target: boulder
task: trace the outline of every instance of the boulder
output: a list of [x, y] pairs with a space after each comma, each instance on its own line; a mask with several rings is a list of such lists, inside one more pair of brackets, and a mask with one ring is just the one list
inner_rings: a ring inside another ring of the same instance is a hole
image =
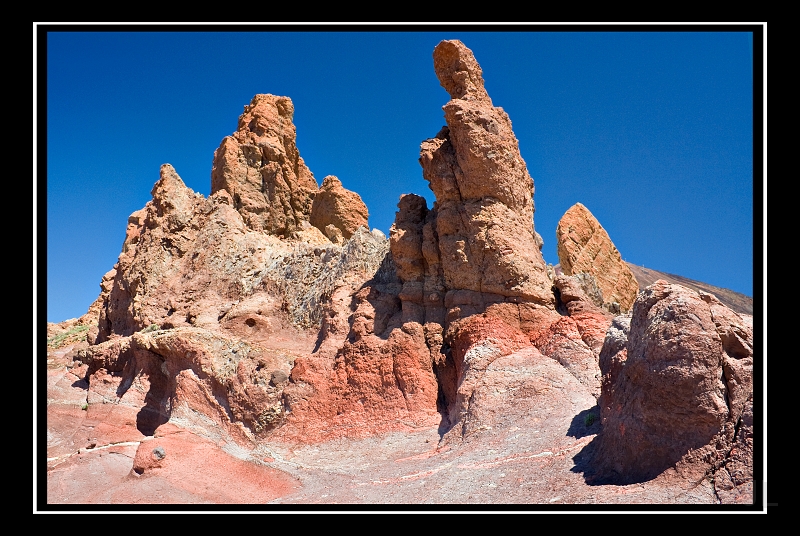
[[319, 229], [335, 243], [339, 243], [350, 238], [360, 226], [368, 229], [368, 210], [358, 194], [343, 188], [341, 181], [336, 176], [326, 176], [314, 198], [310, 218], [310, 223]]
[[752, 491], [752, 451], [753, 335], [751, 318], [733, 312], [713, 296], [660, 280], [641, 292], [636, 301], [629, 321], [623, 317], [614, 320], [600, 355], [602, 378], [600, 405], [602, 429], [597, 438], [598, 448], [594, 463], [599, 475], [615, 483], [643, 482], [655, 478], [668, 470], [697, 483], [708, 474], [719, 473], [718, 486], [735, 496]]

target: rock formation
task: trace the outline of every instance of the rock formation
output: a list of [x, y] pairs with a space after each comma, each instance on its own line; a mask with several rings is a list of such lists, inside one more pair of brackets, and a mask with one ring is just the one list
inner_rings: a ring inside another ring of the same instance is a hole
[[314, 226], [321, 230], [333, 243], [341, 243], [351, 237], [359, 227], [367, 228], [368, 216], [368, 210], [358, 194], [344, 189], [339, 179], [334, 176], [326, 176], [313, 201], [310, 222]]
[[557, 290], [558, 303], [564, 314], [544, 331], [531, 341], [543, 354], [556, 360], [579, 380], [596, 399], [600, 394], [600, 370], [598, 364], [598, 357], [603, 346], [606, 332], [611, 322], [611, 315], [597, 305], [597, 297], [590, 298], [584, 288], [597, 291], [592, 278], [586, 274], [580, 274], [573, 276], [559, 275], [555, 277], [554, 286]]
[[598, 474], [617, 483], [643, 482], [674, 468], [682, 476], [697, 482], [709, 474], [718, 474], [714, 485], [731, 496], [752, 494], [752, 458], [743, 463], [741, 452], [752, 452], [753, 341], [752, 318], [735, 313], [711, 295], [660, 280], [642, 292], [634, 305], [631, 318], [618, 317], [609, 331], [600, 358], [602, 390], [599, 402], [602, 424], [595, 461]]
[[345, 189], [336, 177], [326, 177], [320, 190], [313, 175], [304, 162], [296, 145], [296, 131], [293, 122], [294, 107], [291, 99], [267, 94], [260, 94], [255, 96], [239, 118], [237, 131], [224, 139], [214, 155], [212, 170], [211, 194], [224, 190], [230, 194], [235, 209], [240, 212], [248, 228], [287, 238], [308, 229], [310, 223], [341, 245], [342, 241], [338, 236], [348, 240], [359, 226], [367, 227], [368, 211], [358, 194]]
[[623, 312], [630, 311], [639, 289], [636, 279], [622, 258], [605, 230], [587, 208], [580, 203], [575, 203], [562, 217], [557, 226], [556, 235], [560, 267], [567, 276], [583, 272], [591, 274], [596, 280], [606, 303], [618, 303]]
[[301, 222], [309, 221], [314, 196], [318, 188], [316, 181], [302, 159], [296, 146], [296, 132], [293, 122], [294, 106], [289, 98], [261, 94], [255, 96], [239, 118], [237, 131], [224, 139], [214, 155], [212, 171], [211, 195], [223, 189], [229, 193], [233, 201], [233, 207], [240, 212], [247, 226], [251, 229], [288, 237], [291, 233], [301, 229]]
[[[130, 216], [127, 233], [117, 264], [102, 280], [101, 295], [91, 309], [96, 311], [96, 327], [89, 328], [88, 341], [92, 345], [79, 356], [88, 368], [90, 392], [102, 384], [115, 393], [111, 400], [145, 404], [131, 393], [146, 392], [145, 410], [161, 423], [176, 417], [175, 404], [188, 400], [191, 411], [204, 415], [240, 438], [253, 438], [283, 423], [284, 413], [283, 393], [296, 358], [310, 353], [325, 314], [337, 314], [336, 290], [349, 294], [378, 270], [389, 247], [382, 232], [368, 232], [366, 209], [358, 196], [345, 190], [333, 176], [324, 182], [320, 211], [328, 225], [337, 230], [340, 244], [334, 244], [308, 221], [316, 190], [297, 178], [312, 178], [297, 154], [291, 117], [291, 101], [266, 95], [257, 96], [240, 119], [240, 131], [225, 139], [215, 158], [212, 193], [209, 199], [188, 189], [171, 165], [165, 164], [152, 191], [153, 200]], [[284, 177], [287, 188], [273, 198], [248, 188], [256, 168], [266, 178]], [[288, 208], [297, 199], [308, 199], [308, 207], [278, 217], [274, 211], [282, 194]], [[237, 160], [241, 168], [230, 167], [232, 146], [242, 155], [262, 151], [258, 165]], [[237, 376], [195, 362], [230, 361], [233, 354]], [[182, 362], [170, 348], [179, 348], [192, 356]], [[223, 350], [242, 345], [252, 349], [245, 354]], [[173, 340], [164, 347], [144, 341]], [[351, 207], [357, 212], [351, 219], [342, 214]], [[132, 383], [141, 387], [134, 392], [127, 388]], [[153, 330], [159, 337], [140, 336]], [[184, 397], [187, 392], [206, 393]], [[99, 373], [104, 380], [91, 381]]]
[[534, 206], [533, 201], [534, 186], [518, 147], [508, 115], [500, 108], [494, 107], [484, 87], [482, 72], [471, 51], [459, 41], [443, 41], [434, 49], [434, 68], [442, 86], [447, 90], [452, 99], [443, 107], [447, 124], [436, 137], [423, 142], [420, 157], [423, 173], [436, 197], [431, 225], [437, 241], [443, 285], [449, 290], [488, 294], [550, 306], [553, 298], [533, 223]]
[[[402, 286], [400, 298], [404, 322], [422, 326], [436, 367], [445, 405], [453, 427], [465, 412], [465, 367], [461, 361], [474, 348], [488, 343], [471, 336], [463, 340], [457, 335], [466, 329], [458, 322], [469, 319], [470, 333], [518, 333], [526, 341], [558, 318], [552, 286], [540, 250], [542, 242], [534, 228], [533, 181], [522, 158], [507, 113], [493, 104], [485, 89], [481, 70], [471, 51], [460, 41], [443, 41], [433, 50], [434, 68], [441, 84], [452, 98], [443, 108], [447, 125], [435, 137], [422, 143], [419, 157], [424, 176], [437, 199], [430, 210], [423, 197], [411, 194], [400, 197], [395, 222], [390, 232], [391, 251]], [[493, 329], [475, 328], [474, 322], [482, 322]], [[503, 353], [489, 352], [496, 357]]]
[[[171, 473], [185, 480], [183, 456], [224, 445], [240, 459], [218, 458], [247, 484], [247, 496], [262, 502], [297, 490], [299, 481], [261, 466], [274, 462], [281, 448], [295, 475], [319, 473], [310, 443], [338, 449], [344, 439], [384, 437], [409, 444], [420, 430], [433, 431], [435, 449], [395, 458], [373, 453], [368, 463], [325, 475], [324, 487], [349, 470], [361, 480], [347, 483], [346, 500], [354, 501], [385, 483], [399, 490], [417, 478], [435, 479], [443, 503], [464, 500], [446, 492], [484, 474], [487, 490], [501, 486], [517, 502], [559, 501], [626, 501], [618, 493], [649, 491], [642, 501], [747, 502], [753, 495], [753, 317], [735, 313], [709, 294], [658, 281], [641, 292], [606, 232], [582, 204], [574, 205], [560, 221], [556, 237], [563, 274], [556, 275], [545, 265], [534, 223], [533, 185], [506, 113], [491, 103], [473, 53], [459, 41], [443, 41], [433, 50], [434, 71], [452, 99], [443, 107], [447, 127], [421, 144], [419, 164], [437, 199], [432, 208], [417, 194], [402, 195], [389, 237], [367, 227], [368, 211], [359, 196], [328, 175], [320, 189], [296, 149], [291, 99], [257, 94], [214, 155], [211, 195], [207, 198], [188, 189], [169, 163], [162, 166], [149, 203], [130, 217], [119, 261], [102, 279], [100, 296], [83, 318], [48, 328], [48, 461], [57, 464], [102, 442], [133, 461], [122, 482]], [[420, 468], [388, 479], [371, 478], [377, 455], [386, 474], [412, 459]], [[469, 458], [425, 463], [451, 449]], [[660, 479], [660, 487], [624, 488]], [[613, 316], [613, 303], [633, 314]], [[196, 500], [211, 497], [207, 482]], [[62, 477], [51, 487], [61, 489], [69, 479]], [[219, 499], [235, 503], [235, 491]], [[203, 468], [218, 479], [222, 470]]]

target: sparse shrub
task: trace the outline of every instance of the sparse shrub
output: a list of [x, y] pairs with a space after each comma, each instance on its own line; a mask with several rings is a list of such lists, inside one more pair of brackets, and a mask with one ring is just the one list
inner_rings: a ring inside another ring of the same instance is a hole
[[594, 413], [590, 412], [584, 418], [584, 423], [586, 427], [590, 426], [596, 421], [596, 417]]
[[87, 411], [88, 409], [88, 403], [84, 403], [81, 407], [81, 408], [83, 411]]
[[160, 330], [162, 328], [157, 324], [152, 324], [142, 330], [141, 329], [141, 333], [145, 333]]
[[83, 325], [76, 325], [67, 331], [47, 339], [47, 346], [51, 348], [58, 348], [66, 340], [71, 337], [74, 337], [84, 332], [88, 331], [89, 326]]

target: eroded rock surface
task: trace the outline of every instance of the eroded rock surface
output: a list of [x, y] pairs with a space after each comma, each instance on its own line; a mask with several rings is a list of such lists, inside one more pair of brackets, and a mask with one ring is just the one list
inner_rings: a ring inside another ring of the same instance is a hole
[[[611, 317], [616, 304], [625, 311], [631, 288], [615, 263], [616, 248], [585, 207], [577, 205], [563, 218], [558, 235], [565, 275], [555, 275], [544, 263], [533, 221], [533, 186], [506, 113], [492, 104], [473, 53], [459, 41], [443, 41], [433, 50], [434, 70], [452, 99], [444, 106], [446, 127], [421, 145], [420, 165], [437, 199], [432, 207], [415, 194], [402, 195], [388, 241], [381, 231], [368, 231], [366, 205], [331, 175], [319, 187], [297, 151], [291, 99], [257, 94], [214, 156], [211, 197], [190, 191], [170, 164], [163, 165], [150, 202], [131, 216], [119, 261], [102, 279], [100, 296], [83, 318], [48, 327], [48, 495], [68, 503], [75, 484], [103, 480], [85, 502], [157, 501], [165, 489], [173, 502], [422, 502], [465, 503], [514, 502], [749, 502], [753, 493], [752, 317], [736, 314], [710, 295], [659, 282], [640, 295], [631, 315]], [[219, 488], [228, 476], [243, 486]]]
[[580, 274], [573, 276], [557, 275], [553, 282], [558, 300], [558, 308], [565, 314], [550, 324], [546, 330], [539, 332], [532, 342], [542, 353], [556, 360], [576, 377], [589, 391], [596, 398], [600, 396], [600, 384], [601, 376], [598, 361], [605, 337], [612, 318], [610, 313], [597, 305], [598, 301], [597, 288], [589, 274]]
[[[494, 106], [484, 87], [481, 69], [470, 50], [460, 41], [443, 41], [433, 50], [434, 70], [452, 99], [443, 107], [447, 124], [436, 137], [422, 142], [420, 156], [423, 173], [437, 199], [431, 209], [420, 195], [402, 195], [390, 234], [391, 251], [402, 288], [400, 295], [403, 323], [422, 326], [440, 385], [440, 401], [451, 426], [463, 428], [469, 385], [479, 380], [486, 366], [464, 367], [464, 357], [479, 354], [494, 357], [507, 354], [493, 350], [498, 346], [497, 333], [516, 334], [513, 338], [526, 344], [559, 317], [551, 284], [540, 250], [541, 240], [534, 228], [533, 181], [522, 158], [507, 113]], [[489, 338], [473, 340], [481, 332]], [[464, 333], [473, 333], [466, 340]], [[468, 320], [469, 329], [462, 323]]]
[[310, 223], [322, 231], [333, 243], [341, 243], [351, 237], [359, 227], [368, 228], [368, 209], [357, 193], [344, 189], [341, 182], [334, 176], [327, 176], [315, 196], [312, 206]]
[[629, 321], [615, 319], [600, 356], [600, 365], [603, 376], [600, 408], [603, 428], [597, 438], [598, 450], [595, 460], [599, 473], [615, 482], [626, 483], [647, 481], [672, 468], [684, 478], [699, 481], [710, 474], [719, 474], [716, 485], [731, 495], [746, 494], [752, 485], [752, 457], [745, 463], [739, 453], [752, 448], [752, 388], [753, 346], [752, 317], [735, 313], [713, 296], [660, 280], [644, 290], [636, 301]]
[[239, 120], [236, 132], [222, 141], [214, 156], [211, 178], [211, 194], [224, 190], [230, 194], [233, 206], [241, 215], [248, 228], [286, 238], [293, 237], [307, 240], [308, 229], [312, 224], [335, 243], [340, 244], [351, 237], [359, 226], [367, 227], [368, 210], [357, 193], [344, 189], [337, 177], [327, 176], [319, 189], [312, 173], [305, 164], [296, 145], [296, 130], [293, 123], [294, 107], [290, 98], [258, 93], [245, 109]]
[[509, 116], [500, 108], [494, 106], [485, 89], [481, 71], [471, 51], [459, 41], [443, 41], [434, 49], [434, 67], [441, 84], [450, 93], [451, 99], [444, 107], [446, 125], [436, 137], [422, 143], [420, 158], [424, 176], [436, 196], [429, 234], [435, 234], [443, 284], [448, 289], [493, 294], [551, 306], [553, 299], [533, 221], [533, 181], [520, 154], [517, 140], [513, 133]]
[[587, 208], [580, 203], [575, 203], [562, 217], [557, 226], [556, 234], [559, 262], [564, 274], [571, 275], [586, 272], [594, 277], [606, 303], [618, 303], [622, 312], [630, 311], [639, 289], [636, 279], [616, 248], [605, 230]]
[[293, 122], [294, 108], [291, 98], [260, 94], [255, 96], [239, 118], [237, 131], [224, 139], [214, 155], [211, 179], [211, 194], [224, 190], [230, 194], [234, 208], [241, 213], [248, 228], [286, 237], [300, 229], [303, 221], [309, 221], [314, 196], [319, 188], [316, 181], [300, 155], [296, 145], [296, 130]]

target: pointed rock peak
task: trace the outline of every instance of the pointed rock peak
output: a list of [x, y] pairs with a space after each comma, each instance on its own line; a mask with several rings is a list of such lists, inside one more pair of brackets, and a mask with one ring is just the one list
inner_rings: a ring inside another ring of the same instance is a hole
[[151, 191], [154, 201], [160, 206], [163, 202], [174, 198], [191, 196], [195, 193], [187, 187], [172, 165], [167, 163], [162, 165], [160, 169], [160, 177]]
[[151, 191], [151, 195], [155, 196], [157, 191], [163, 189], [170, 189], [178, 187], [186, 187], [183, 181], [171, 164], [165, 163], [160, 168], [160, 177]]
[[[554, 296], [533, 224], [533, 182], [522, 156], [508, 116], [501, 108], [494, 107], [485, 89], [481, 70], [471, 50], [458, 40], [439, 42], [433, 53], [434, 69], [442, 85], [453, 98], [443, 106], [446, 125], [435, 137], [422, 142], [419, 161], [436, 199], [430, 221], [426, 218], [424, 236], [414, 240], [422, 241], [421, 251], [426, 253], [432, 279], [441, 276], [443, 280], [429, 283], [434, 287], [456, 291], [463, 290], [512, 298], [555, 309]], [[439, 259], [433, 258], [438, 249]]]
[[245, 106], [243, 114], [239, 118], [238, 129], [234, 135], [240, 143], [248, 143], [256, 145], [262, 145], [272, 136], [285, 136], [287, 130], [294, 133], [294, 126], [292, 122], [294, 111], [293, 103], [289, 97], [266, 94], [258, 94], [253, 97], [250, 104]]
[[194, 206], [196, 201], [203, 198], [202, 194], [197, 194], [185, 184], [171, 164], [163, 164], [160, 169], [160, 177], [151, 191], [153, 198], [152, 202], [158, 216], [171, 215], [170, 229], [174, 231], [182, 227], [191, 219], [194, 212]]
[[593, 275], [602, 293], [604, 302], [608, 304], [617, 303], [622, 311], [630, 311], [639, 289], [637, 281], [605, 230], [591, 212], [582, 203], [575, 203], [562, 217], [557, 226], [556, 234], [559, 262], [564, 273], [568, 275], [587, 273]]
[[332, 175], [327, 175], [323, 180], [323, 182], [320, 188], [322, 190], [334, 190], [339, 188], [343, 188], [341, 181], [337, 177]]
[[458, 40], [446, 40], [441, 42], [435, 47], [433, 55], [435, 72], [441, 84], [453, 99], [476, 100], [490, 100], [484, 86], [482, 71], [471, 50]]
[[230, 194], [234, 207], [242, 216], [247, 226], [254, 230], [285, 237], [304, 228], [304, 224], [308, 222], [313, 199], [318, 189], [317, 182], [301, 157], [296, 144], [296, 128], [292, 121], [294, 110], [291, 98], [265, 94], [256, 94], [239, 118], [237, 130], [231, 135], [224, 138], [214, 156], [211, 178], [211, 194], [224, 189]]

